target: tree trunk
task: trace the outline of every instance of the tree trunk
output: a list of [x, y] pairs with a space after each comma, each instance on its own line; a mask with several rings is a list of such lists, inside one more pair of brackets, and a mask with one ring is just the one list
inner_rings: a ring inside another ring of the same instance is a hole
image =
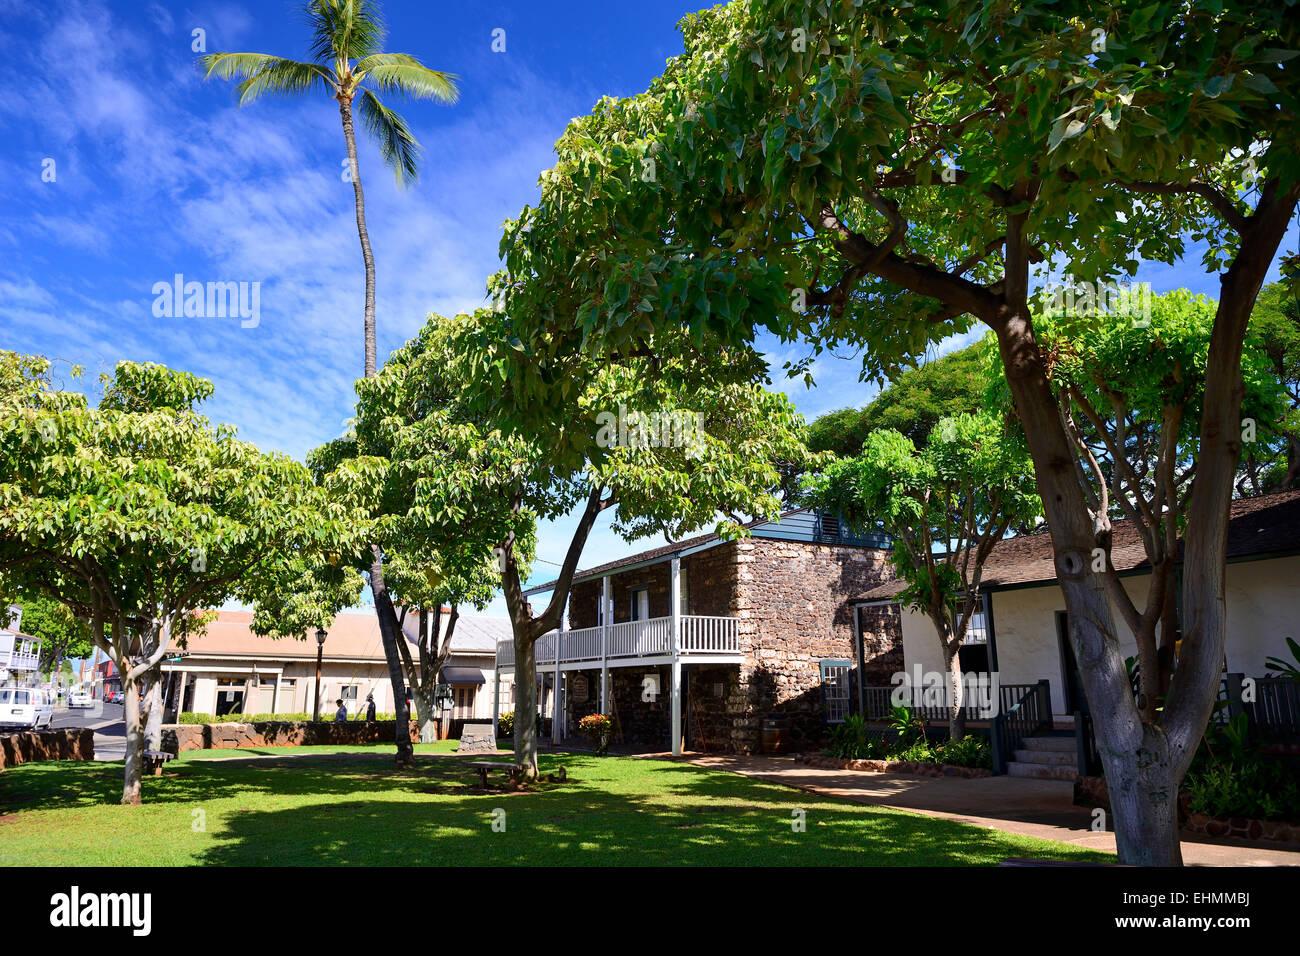
[[1113, 612], [1102, 576], [1093, 570], [1092, 552], [1097, 543], [1088, 505], [1074, 472], [1076, 453], [1064, 431], [1027, 314], [1008, 316], [998, 332], [999, 347], [1016, 408], [1026, 433], [1053, 546], [1055, 567], [1069, 616], [1070, 636], [1079, 666], [1080, 679], [1089, 703], [1096, 739], [1111, 794], [1114, 827], [1120, 863], [1165, 866], [1181, 865], [1176, 826], [1170, 811], [1178, 782], [1168, 761], [1161, 731], [1141, 721], [1118, 643]]
[[945, 640], [944, 645], [944, 657], [948, 675], [950, 714], [949, 721], [950, 741], [957, 742], [964, 738], [966, 734], [964, 695], [959, 650], [954, 649]]
[[409, 716], [400, 653], [397, 642], [404, 639], [400, 631], [391, 599], [384, 583], [382, 553], [378, 546], [372, 546], [373, 559], [370, 570], [370, 583], [394, 696], [395, 720], [396, 763], [399, 768], [409, 766], [413, 761], [413, 749], [409, 732]]
[[536, 661], [535, 642], [525, 639], [516, 628], [514, 640], [515, 660], [514, 758], [517, 771], [524, 779], [533, 780], [537, 779], [537, 751], [538, 739]]
[[414, 689], [414, 694], [420, 743], [431, 743], [437, 741], [439, 717], [436, 706], [434, 687], [425, 684]]
[[143, 736], [145, 749], [161, 751], [163, 711], [161, 667], [154, 667], [140, 682], [145, 710], [145, 715]]
[[1177, 817], [1177, 794], [1182, 775], [1171, 763], [1167, 738], [1159, 727], [1145, 723], [1139, 745], [1133, 750], [1115, 751], [1098, 744], [1107, 782], [1119, 860], [1127, 865], [1146, 866], [1182, 866]]
[[350, 98], [340, 97], [339, 101], [342, 123], [345, 136], [354, 193], [356, 220], [366, 274], [364, 324], [365, 349], [364, 370], [365, 377], [372, 377], [376, 371], [375, 292], [375, 268], [365, 215], [364, 198], [358, 163]]
[[123, 805], [141, 805], [141, 783], [143, 768], [143, 730], [140, 718], [140, 701], [139, 684], [130, 675], [130, 668], [119, 666], [123, 695], [125, 730], [125, 750], [123, 795], [121, 801]]

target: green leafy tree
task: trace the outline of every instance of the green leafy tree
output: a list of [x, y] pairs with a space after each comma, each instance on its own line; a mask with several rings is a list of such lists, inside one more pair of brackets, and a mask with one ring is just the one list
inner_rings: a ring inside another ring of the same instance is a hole
[[[843, 343], [864, 347], [864, 374], [887, 377], [935, 344], [980, 322], [993, 332], [1032, 458], [1113, 808], [1121, 861], [1171, 866], [1180, 862], [1174, 795], [1207, 724], [1220, 680], [1225, 634], [1225, 534], [1241, 451], [1242, 355], [1250, 312], [1300, 198], [1294, 62], [1300, 51], [1300, 15], [1291, 4], [1137, 2], [969, 5], [945, 0], [916, 4], [737, 0], [682, 20], [685, 49], [643, 95], [602, 102], [566, 129], [536, 204], [507, 226], [499, 307], [517, 318], [518, 349], [531, 354], [636, 354], [659, 330], [681, 327], [729, 346], [750, 341], [758, 327], [821, 347]], [[1144, 720], [1129, 688], [1103, 563], [1093, 564], [1093, 550], [1107, 547], [1108, 517], [1095, 511], [1075, 463], [1082, 457], [1065, 424], [1034, 322], [1035, 270], [1054, 263], [1094, 285], [1132, 276], [1142, 260], [1179, 261], [1188, 236], [1204, 244], [1204, 265], [1221, 278], [1196, 432], [1197, 473], [1185, 510], [1182, 604], [1186, 617], [1177, 670], [1157, 720]], [[540, 418], [553, 412], [547, 364], [519, 382]]]
[[[1137, 703], [1144, 721], [1155, 722], [1172, 677], [1175, 649], [1182, 636], [1176, 581], [1180, 539], [1198, 466], [1197, 450], [1216, 309], [1214, 301], [1182, 289], [1154, 297], [1140, 315], [1085, 310], [1077, 314], [1055, 314], [1051, 308], [1035, 316], [1036, 339], [1048, 360], [1048, 375], [1065, 429], [1075, 449], [1076, 478], [1097, 521], [1097, 543], [1089, 558], [1105, 585], [1112, 604], [1137, 641], [1140, 681]], [[1252, 329], [1241, 361], [1243, 446], [1265, 442], [1287, 416], [1286, 393]], [[1152, 576], [1141, 608], [1109, 562], [1111, 521], [1128, 519], [1138, 531]], [[1010, 396], [1004, 371], [998, 365], [993, 393], [1005, 402]]]
[[[523, 594], [526, 550], [516, 533], [500, 539], [501, 580], [513, 630], [515, 665], [515, 763], [524, 778], [536, 777], [537, 730], [536, 641], [558, 627], [585, 543], [598, 517], [610, 511], [613, 530], [628, 541], [659, 533], [673, 540], [710, 525], [724, 536], [739, 536], [745, 516], [776, 516], [783, 479], [777, 465], [803, 467], [806, 425], [785, 396], [761, 386], [767, 365], [750, 349], [698, 348], [689, 335], [661, 330], [637, 353], [613, 357], [522, 351], [515, 329], [531, 320], [489, 308], [461, 320], [461, 333], [450, 375], [464, 383], [467, 414], [477, 415], [481, 425], [465, 432], [461, 455], [447, 456], [440, 483], [464, 520], [494, 519], [503, 513], [533, 522], [569, 515], [578, 518], [548, 603], [536, 612]], [[534, 418], [532, 383], [550, 382], [540, 399], [551, 410], [544, 424]]]
[[872, 430], [857, 456], [837, 459], [811, 480], [811, 494], [822, 506], [839, 512], [856, 527], [879, 522], [895, 542], [893, 561], [901, 579], [907, 583], [899, 601], [925, 612], [937, 631], [948, 678], [951, 740], [965, 737], [964, 689], [959, 653], [973, 615], [980, 609], [979, 587], [986, 558], [1012, 527], [1029, 526], [1042, 514], [1024, 438], [1008, 430], [1005, 418], [998, 413], [963, 414], [939, 420], [919, 448], [909, 436], [889, 428]]
[[90, 633], [121, 674], [126, 728], [123, 804], [140, 804], [144, 734], [140, 717], [141, 682], [152, 692], [151, 716], [156, 714], [159, 665], [171, 640], [183, 647], [190, 635], [201, 632], [207, 616], [199, 611], [235, 598], [256, 602], [296, 557], [353, 546], [347, 536], [355, 523], [316, 488], [306, 467], [278, 454], [265, 454], [237, 438], [230, 426], [212, 426], [196, 409], [213, 391], [207, 380], [152, 364], [118, 363], [113, 376], [102, 376], [103, 396], [94, 408], [81, 393], [54, 389], [48, 377], [48, 361], [0, 351], [0, 593], [37, 592], [62, 604], [75, 617], [89, 622]]
[[[358, 401], [353, 433], [314, 451], [310, 461], [320, 481], [343, 501], [367, 513], [367, 533], [383, 555], [383, 565], [378, 576], [370, 552], [353, 557], [370, 576], [376, 611], [388, 654], [390, 676], [398, 712], [398, 762], [411, 760], [411, 745], [405, 728], [406, 684], [412, 689], [422, 741], [435, 740], [435, 693], [439, 673], [447, 661], [462, 604], [482, 610], [491, 599], [500, 574], [495, 549], [512, 532], [520, 543], [520, 560], [529, 557], [533, 530], [528, 518], [476, 509], [477, 520], [462, 520], [443, 480], [451, 461], [461, 454], [465, 436], [481, 436], [486, 430], [462, 409], [462, 384], [451, 375], [456, 321], [432, 316], [417, 335], [393, 355], [376, 376], [357, 381]], [[406, 615], [414, 610], [419, 616], [414, 655], [403, 631]], [[452, 607], [445, 628], [440, 610], [444, 604]]]
[[410, 54], [382, 52], [386, 33], [379, 4], [366, 0], [308, 0], [304, 5], [305, 20], [311, 32], [310, 60], [300, 61], [262, 53], [213, 53], [200, 58], [205, 77], [241, 80], [236, 88], [241, 106], [267, 95], [301, 96], [327, 93], [337, 101], [347, 149], [350, 180], [353, 184], [357, 226], [365, 268], [365, 376], [373, 375], [376, 368], [375, 316], [375, 268], [367, 226], [354, 129], [354, 104], [387, 165], [394, 170], [400, 184], [417, 179], [421, 147], [403, 117], [382, 102], [380, 95], [454, 103], [458, 97], [455, 76], [428, 68]]
[[883, 428], [902, 432], [920, 448], [940, 419], [963, 414], [972, 414], [983, 408], [992, 350], [988, 342], [980, 341], [968, 347], [929, 361], [901, 373], [867, 405], [859, 409], [843, 409], [824, 414], [810, 424], [808, 445], [812, 451], [831, 451], [842, 457], [855, 455], [873, 430]]
[[23, 607], [22, 624], [23, 632], [41, 639], [40, 668], [62, 678], [64, 660], [89, 657], [95, 646], [88, 627], [85, 622], [76, 618], [59, 602], [43, 596], [35, 596], [27, 601], [20, 596], [17, 601]]
[[1284, 264], [1284, 280], [1263, 286], [1250, 320], [1250, 334], [1255, 345], [1267, 359], [1269, 367], [1286, 390], [1286, 408], [1279, 420], [1260, 420], [1257, 441], [1246, 445], [1243, 456], [1243, 474], [1238, 482], [1239, 492], [1255, 494], [1295, 487], [1300, 480], [1300, 290], [1294, 280], [1300, 276], [1300, 257]]

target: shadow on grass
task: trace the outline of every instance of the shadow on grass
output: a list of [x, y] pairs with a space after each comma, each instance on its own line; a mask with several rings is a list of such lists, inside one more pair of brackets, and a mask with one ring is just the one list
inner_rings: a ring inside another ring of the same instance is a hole
[[[565, 784], [524, 793], [482, 793], [464, 757], [425, 758], [403, 772], [393, 768], [389, 754], [344, 759], [328, 755], [170, 764], [167, 776], [144, 780], [146, 804], [214, 802], [207, 813], [212, 841], [196, 851], [203, 865], [683, 865], [989, 865], [1011, 856], [1066, 856], [1079, 860], [1107, 858], [951, 822], [811, 795], [770, 783], [687, 764], [565, 755], [543, 755], [539, 761], [543, 774], [564, 766], [572, 779]], [[0, 813], [117, 803], [120, 796], [121, 766], [65, 763], [24, 765], [0, 775]]]

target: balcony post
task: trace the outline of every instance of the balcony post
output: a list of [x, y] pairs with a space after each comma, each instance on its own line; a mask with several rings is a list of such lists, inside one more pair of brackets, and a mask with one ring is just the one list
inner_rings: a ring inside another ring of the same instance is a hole
[[674, 555], [671, 560], [670, 569], [670, 586], [671, 614], [670, 647], [671, 660], [670, 671], [671, 751], [675, 756], [681, 754], [681, 661], [680, 657], [681, 643], [681, 601], [680, 578], [680, 555]]
[[493, 709], [492, 723], [493, 735], [494, 741], [499, 731], [498, 728], [498, 722], [500, 710], [500, 689], [501, 673], [498, 656], [494, 661]]
[[611, 612], [611, 578], [607, 575], [602, 578], [601, 605], [599, 617], [601, 648], [601, 683], [600, 714], [608, 714], [608, 634]]
[[559, 743], [562, 738], [561, 733], [561, 685], [562, 679], [561, 664], [563, 656], [563, 644], [566, 628], [566, 622], [562, 615], [556, 635], [555, 648], [555, 662], [553, 698], [552, 743]]

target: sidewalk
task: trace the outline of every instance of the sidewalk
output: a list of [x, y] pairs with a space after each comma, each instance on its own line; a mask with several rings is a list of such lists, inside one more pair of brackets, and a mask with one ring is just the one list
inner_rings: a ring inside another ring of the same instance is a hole
[[[1070, 782], [998, 776], [966, 779], [824, 769], [797, 763], [789, 757], [722, 755], [703, 755], [686, 758], [694, 765], [741, 774], [821, 795], [896, 808], [971, 824], [1111, 852], [1115, 851], [1114, 833], [1092, 831], [1092, 811], [1072, 804], [1073, 786]], [[1183, 833], [1182, 856], [1186, 865], [1219, 866], [1300, 866], [1300, 846], [1289, 850], [1278, 843], [1224, 841]]]

